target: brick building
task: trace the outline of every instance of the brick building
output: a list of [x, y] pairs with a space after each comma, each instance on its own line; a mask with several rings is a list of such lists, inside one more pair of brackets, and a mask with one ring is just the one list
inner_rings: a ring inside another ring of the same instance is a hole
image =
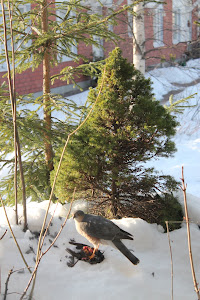
[[152, 4], [148, 4], [145, 10], [145, 52], [146, 66], [153, 66], [165, 61], [168, 62], [175, 60], [185, 60], [185, 53], [187, 51], [190, 44], [198, 39], [199, 32], [199, 28], [194, 22], [199, 20], [200, 1], [188, 0], [169, 0], [162, 4], [158, 5]]
[[[189, 42], [197, 40], [198, 36], [198, 27], [194, 22], [198, 20], [198, 15], [199, 1], [189, 0], [167, 0], [165, 4], [148, 3], [144, 5], [144, 25], [145, 39], [143, 56], [145, 57], [146, 68], [160, 64], [169, 61], [180, 60], [184, 58]], [[133, 60], [133, 22], [131, 14], [125, 13], [119, 18], [117, 25], [110, 29], [123, 38], [118, 42], [118, 46], [122, 49], [123, 54], [131, 63]], [[35, 93], [37, 95], [42, 91], [42, 66], [39, 66], [33, 73], [31, 69], [26, 70], [21, 74], [17, 74], [16, 79], [16, 89], [19, 94]], [[108, 53], [115, 47], [114, 43], [104, 41], [94, 36], [99, 43], [103, 45], [104, 49], [100, 49], [93, 46], [87, 46], [81, 42], [73, 50], [80, 54], [84, 55], [92, 59], [102, 57], [107, 57]], [[103, 0], [104, 7], [98, 6], [98, 2], [90, 1], [97, 11], [102, 14], [110, 7], [119, 6], [132, 3], [132, 0]], [[72, 90], [73, 86], [63, 81], [56, 80], [52, 86], [52, 91], [63, 94]], [[61, 63], [51, 69], [51, 74], [57, 74], [65, 67], [70, 65], [74, 67], [75, 63], [68, 57], [63, 57]], [[89, 86], [91, 79], [84, 77], [79, 77], [76, 81], [84, 87]], [[6, 80], [2, 77], [6, 72], [6, 64], [0, 65], [0, 83]], [[21, 9], [30, 11], [30, 4], [28, 4]]]

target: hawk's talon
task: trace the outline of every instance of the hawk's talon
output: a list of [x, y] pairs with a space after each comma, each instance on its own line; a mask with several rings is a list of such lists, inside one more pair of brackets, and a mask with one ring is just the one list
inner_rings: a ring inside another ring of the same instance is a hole
[[92, 255], [89, 256], [89, 258], [90, 260], [94, 258], [95, 256], [95, 250], [92, 254]]

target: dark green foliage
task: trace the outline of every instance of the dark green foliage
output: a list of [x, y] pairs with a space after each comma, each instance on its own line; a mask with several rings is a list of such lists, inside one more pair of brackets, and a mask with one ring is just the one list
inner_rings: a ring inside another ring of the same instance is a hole
[[154, 169], [150, 169], [145, 166], [145, 162], [149, 160], [160, 156], [165, 157], [171, 156], [175, 150], [175, 145], [170, 139], [175, 133], [175, 129], [177, 124], [174, 118], [159, 102], [154, 100], [151, 88], [150, 80], [147, 79], [121, 56], [121, 50], [117, 48], [111, 52], [105, 64], [106, 69], [105, 74], [105, 78], [101, 75], [96, 89], [91, 89], [88, 97], [89, 109], [95, 100], [103, 80], [103, 87], [98, 101], [90, 118], [71, 140], [68, 150], [65, 156], [64, 161], [56, 190], [56, 194], [61, 201], [66, 200], [76, 186], [81, 195], [86, 195], [92, 191], [93, 195], [100, 193], [103, 198], [110, 206], [113, 215], [128, 215], [127, 208], [139, 199], [153, 200], [159, 190], [170, 192], [175, 189], [177, 183], [169, 176], [159, 176]]
[[[24, 97], [18, 95], [17, 105], [20, 109], [17, 112], [17, 119], [18, 131], [21, 138], [21, 149], [26, 186], [26, 191], [27, 197], [31, 196], [32, 200], [43, 200], [48, 198], [50, 187], [47, 180], [47, 169], [44, 157], [44, 138], [42, 133], [45, 131], [45, 127], [41, 118], [42, 112], [42, 97], [35, 99], [31, 95]], [[13, 126], [11, 106], [9, 102], [9, 98], [7, 94], [7, 87], [4, 83], [0, 88], [0, 124], [1, 128], [0, 133], [0, 142], [1, 150], [0, 155], [1, 169], [7, 167], [9, 171], [8, 175], [4, 178], [1, 178], [0, 185], [1, 194], [5, 197], [7, 203], [13, 203], [14, 199], [14, 187], [13, 183], [14, 179], [14, 155], [13, 151], [14, 147], [13, 142]], [[63, 112], [63, 121], [55, 119], [56, 114], [53, 113], [52, 122], [51, 136], [53, 143], [53, 147], [57, 148], [63, 145], [68, 133], [73, 127], [67, 121], [69, 118], [71, 122], [77, 118], [76, 113], [77, 106], [71, 101], [64, 100], [62, 101], [54, 95], [51, 99], [51, 106], [52, 112], [58, 110]], [[19, 199], [21, 199], [21, 187], [19, 184], [18, 193]], [[20, 181], [19, 170], [18, 172], [18, 183]]]
[[[45, 72], [42, 90], [50, 91], [50, 79], [53, 81], [57, 79], [76, 84], [75, 76], [77, 77], [83, 74], [94, 76], [98, 71], [99, 62], [91, 62], [93, 58], [92, 53], [87, 53], [87, 57], [77, 54], [77, 46], [80, 42], [85, 44], [86, 46], [91, 45], [99, 46], [97, 42], [94, 38], [95, 35], [115, 43], [120, 38], [111, 30], [109, 25], [113, 25], [117, 24], [116, 19], [117, 15], [124, 12], [128, 9], [132, 10], [133, 4], [129, 6], [125, 5], [119, 9], [114, 7], [107, 10], [107, 15], [95, 12], [81, 0], [74, 0], [50, 2], [35, 0], [23, 0], [17, 1], [15, 0], [11, 2], [13, 36], [15, 52], [14, 58], [15, 62], [16, 72], [21, 73], [29, 68], [36, 70], [43, 62], [44, 56], [48, 51], [50, 58], [50, 67], [55, 67], [59, 62], [64, 61], [66, 57], [77, 63], [74, 67], [68, 66], [62, 69], [58, 75], [50, 69], [52, 77]], [[26, 98], [17, 96], [18, 100], [17, 107], [17, 122], [22, 153], [23, 165], [25, 173], [26, 194], [34, 199], [44, 199], [49, 196], [50, 185], [48, 180], [49, 176], [46, 165], [51, 163], [52, 156], [46, 160], [47, 148], [54, 151], [59, 147], [63, 146], [64, 141], [75, 122], [72, 116], [69, 123], [69, 116], [74, 109], [74, 104], [69, 102], [61, 101], [62, 97], [53, 96], [48, 94], [44, 98], [44, 104], [42, 97], [35, 99], [27, 96]], [[1, 104], [0, 105], [0, 141], [1, 149], [0, 158], [1, 166], [7, 165], [11, 171], [8, 177], [1, 180], [0, 186], [2, 192], [6, 197], [7, 201], [13, 202], [13, 169], [14, 165], [13, 154], [14, 150], [13, 145], [13, 130], [12, 117], [10, 105], [7, 95], [9, 90], [5, 86], [0, 89]], [[9, 14], [8, 3], [4, 2], [5, 13], [6, 17], [6, 31], [9, 56], [12, 67], [11, 34], [11, 23], [8, 16]], [[52, 117], [49, 115], [55, 110], [65, 110], [66, 118], [62, 121]], [[39, 108], [33, 108], [32, 104], [36, 104], [50, 117], [42, 120], [37, 113]], [[2, 42], [0, 54], [0, 64], [5, 63], [5, 55]], [[4, 29], [1, 25], [0, 30], [1, 41], [4, 41]], [[44, 150], [44, 142], [49, 143]], [[18, 194], [22, 193], [19, 188]], [[32, 106], [25, 106], [30, 103]], [[1, 11], [0, 16], [3, 17]]]
[[[80, 42], [85, 44], [86, 46], [93, 45], [100, 47], [99, 43], [94, 39], [94, 35], [106, 40], [114, 43], [121, 38], [110, 29], [110, 25], [117, 25], [116, 17], [120, 14], [128, 10], [132, 13], [133, 4], [114, 7], [107, 10], [107, 15], [95, 12], [89, 5], [80, 0], [56, 1], [51, 2], [47, 5], [39, 0], [25, 0], [11, 2], [12, 8], [12, 14], [13, 30], [15, 45], [15, 60], [17, 73], [21, 73], [25, 70], [29, 68], [33, 70], [37, 69], [42, 62], [46, 48], [51, 54], [51, 66], [54, 66], [63, 61], [63, 57], [67, 57], [74, 61], [78, 62], [77, 67], [63, 67], [61, 72], [52, 76], [52, 80], [59, 79], [76, 84], [74, 76], [82, 73], [91, 75], [95, 68], [95, 63], [87, 63], [93, 60], [92, 53], [87, 53], [87, 56], [77, 54], [77, 46]], [[48, 28], [46, 32], [43, 32], [42, 27], [41, 11], [46, 9], [48, 17]], [[10, 25], [8, 17], [7, 20], [7, 36], [10, 51]], [[0, 52], [0, 63], [5, 62], [5, 54]], [[3, 39], [3, 25], [0, 29], [0, 35]], [[8, 10], [6, 2], [5, 7], [6, 15], [8, 15]], [[22, 7], [26, 8], [26, 5], [29, 5], [29, 9], [22, 10]], [[8, 54], [11, 56], [11, 50]], [[30, 24], [32, 25], [30, 29]]]
[[169, 221], [169, 230], [173, 230], [181, 227], [181, 223], [173, 223], [173, 221], [182, 221], [183, 219], [183, 211], [181, 205], [178, 201], [173, 195], [169, 194], [165, 194], [162, 198], [160, 196], [160, 211], [158, 211], [159, 218], [158, 220], [158, 224], [161, 224], [165, 229], [166, 231], [166, 225], [165, 221]]

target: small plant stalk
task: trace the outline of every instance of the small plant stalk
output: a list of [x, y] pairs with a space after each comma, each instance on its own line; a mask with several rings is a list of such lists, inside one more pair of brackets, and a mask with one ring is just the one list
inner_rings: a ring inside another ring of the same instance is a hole
[[[36, 263], [34, 271], [33, 271], [30, 279], [20, 299], [21, 300], [23, 299], [27, 292], [30, 286], [32, 281], [35, 277], [37, 270], [39, 266], [39, 264], [42, 258], [52, 247], [53, 246], [60, 235], [63, 229], [66, 224], [67, 220], [69, 219], [69, 215], [70, 215], [73, 202], [74, 201], [76, 188], [75, 187], [74, 191], [71, 203], [70, 202], [70, 207], [67, 215], [59, 231], [49, 247], [43, 252], [40, 252], [40, 256], [37, 263]], [[29, 299], [32, 299], [33, 294], [34, 290], [35, 282], [34, 280], [31, 292], [29, 296]], [[48, 229], [50, 225], [50, 221], [47, 227], [47, 229]], [[41, 247], [42, 247], [43, 243], [42, 241]], [[45, 234], [47, 231], [46, 229]]]
[[13, 121], [14, 135], [14, 141], [15, 163], [15, 174], [14, 178], [15, 200], [15, 208], [16, 224], [18, 224], [18, 218], [17, 205], [18, 201], [17, 196], [17, 164], [19, 160], [19, 167], [22, 186], [23, 201], [23, 205], [24, 227], [24, 232], [27, 228], [27, 221], [26, 202], [26, 198], [25, 183], [22, 164], [20, 144], [17, 126], [16, 109], [16, 103], [15, 80], [15, 75], [14, 52], [14, 45], [12, 25], [12, 16], [10, 4], [9, 0], [8, 1], [8, 6], [10, 25], [11, 35], [12, 57], [12, 61], [13, 73], [11, 76], [11, 71], [10, 62], [8, 54], [7, 35], [6, 18], [4, 4], [4, 0], [1, 0], [1, 4], [3, 20], [4, 38], [5, 54], [8, 72], [8, 78], [9, 92], [12, 110]]
[[167, 233], [169, 245], [170, 252], [171, 266], [171, 300], [175, 299], [174, 298], [173, 295], [173, 262], [172, 251], [170, 238], [169, 233], [169, 227], [168, 223], [170, 222], [166, 221], [165, 224], [166, 222]]
[[[65, 152], [70, 139], [72, 135], [73, 135], [83, 126], [90, 116], [99, 98], [103, 87], [105, 76], [105, 74], [106, 68], [104, 68], [102, 84], [98, 94], [94, 103], [85, 119], [84, 119], [82, 123], [80, 123], [78, 127], [68, 135], [67, 139], [62, 152], [59, 163], [57, 169], [52, 186], [51, 193], [49, 199], [48, 207], [47, 207], [43, 223], [40, 234], [38, 244], [36, 260], [36, 265], [37, 265], [39, 258], [40, 260], [41, 254], [41, 249], [42, 238], [45, 228], [47, 218], [50, 207], [52, 200], [53, 195], [57, 179], [61, 166], [64, 155]], [[30, 300], [32, 297], [36, 279], [36, 276], [37, 272], [34, 273], [31, 295], [29, 298]]]
[[188, 213], [187, 202], [186, 191], [186, 187], [184, 177], [184, 170], [182, 166], [182, 179], [181, 177], [182, 183], [182, 189], [184, 198], [185, 216], [186, 224], [187, 228], [188, 244], [189, 255], [190, 261], [191, 269], [193, 280], [194, 286], [198, 299], [199, 300], [200, 300], [200, 297], [198, 285], [196, 278], [194, 267], [192, 252], [191, 242], [190, 229], [189, 218]]
[[9, 228], [15, 243], [18, 249], [23, 261], [24, 261], [24, 263], [30, 273], [31, 273], [31, 270], [27, 263], [20, 247], [15, 236], [10, 223], [6, 210], [6, 209], [4, 205], [3, 200], [0, 194], [0, 199], [2, 206], [3, 207], [6, 218], [8, 225]]

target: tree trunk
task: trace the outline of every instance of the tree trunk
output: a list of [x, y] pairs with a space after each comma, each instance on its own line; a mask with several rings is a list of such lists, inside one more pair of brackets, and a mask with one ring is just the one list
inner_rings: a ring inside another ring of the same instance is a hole
[[111, 210], [113, 217], [116, 217], [117, 216], [118, 208], [117, 191], [117, 187], [116, 182], [117, 174], [119, 173], [117, 173], [115, 168], [113, 168], [112, 173], [112, 184], [111, 191], [112, 189], [111, 204]]
[[[47, 168], [47, 183], [50, 187], [50, 171], [52, 171], [54, 167], [53, 166], [53, 153], [51, 139], [51, 115], [50, 94], [50, 86], [51, 82], [50, 79], [50, 50], [48, 46], [48, 44], [47, 43], [44, 47], [43, 69], [43, 98], [44, 120], [44, 136], [45, 156], [45, 160]], [[44, 0], [42, 6], [42, 33], [45, 34], [48, 30], [48, 23], [47, 4], [47, 0]]]
[[145, 60], [144, 56], [145, 48], [145, 38], [144, 19], [144, 11], [143, 4], [141, 3], [137, 4], [139, 5], [134, 6], [134, 12], [138, 15], [135, 17], [133, 17], [133, 65], [134, 63], [136, 69], [140, 71], [144, 74], [145, 72]]

